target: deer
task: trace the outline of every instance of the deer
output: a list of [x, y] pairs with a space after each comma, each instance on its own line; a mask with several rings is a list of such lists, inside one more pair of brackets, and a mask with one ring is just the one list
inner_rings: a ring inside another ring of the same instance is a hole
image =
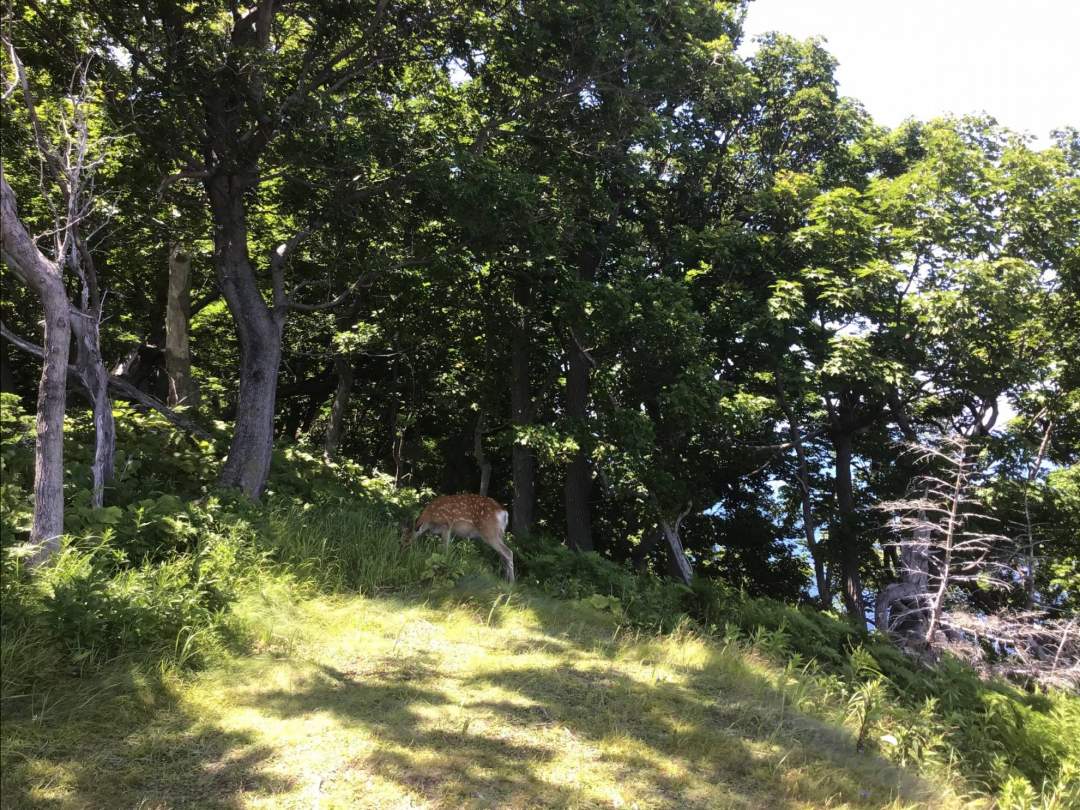
[[503, 541], [508, 520], [508, 512], [501, 504], [486, 496], [467, 494], [439, 496], [426, 506], [416, 520], [410, 534], [406, 526], [402, 541], [408, 545], [427, 532], [442, 534], [445, 553], [449, 551], [451, 536], [480, 539], [495, 551], [501, 559], [505, 578], [513, 584], [515, 578], [514, 573], [513, 554]]

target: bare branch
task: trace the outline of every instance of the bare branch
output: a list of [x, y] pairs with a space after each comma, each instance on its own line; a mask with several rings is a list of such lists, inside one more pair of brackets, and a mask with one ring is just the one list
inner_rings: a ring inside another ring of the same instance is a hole
[[[201, 439], [212, 440], [213, 436], [188, 417], [177, 412], [156, 398], [148, 394], [121, 377], [110, 374], [108, 378], [108, 385], [117, 394], [162, 414], [164, 418], [177, 427]], [[0, 335], [21, 350], [40, 358], [44, 358], [44, 351], [42, 347], [17, 335], [0, 322]], [[74, 365], [69, 364], [67, 368], [68, 379], [76, 382], [79, 387], [83, 387], [82, 377]]]

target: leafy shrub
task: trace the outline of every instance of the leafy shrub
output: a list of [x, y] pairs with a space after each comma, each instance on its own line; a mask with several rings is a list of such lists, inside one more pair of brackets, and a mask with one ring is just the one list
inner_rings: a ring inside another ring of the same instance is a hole
[[[156, 562], [145, 561], [137, 566], [125, 566], [126, 553], [116, 547], [113, 534], [107, 530], [101, 538], [72, 540], [69, 536], [51, 562], [32, 572], [22, 567], [16, 554], [4, 555], [4, 583], [0, 596], [4, 620], [0, 634], [6, 659], [20, 658], [13, 673], [5, 667], [4, 691], [8, 693], [62, 669], [78, 671], [126, 653], [139, 652], [185, 665], [199, 665], [227, 641], [225, 611], [256, 569], [253, 548], [226, 534], [205, 534], [192, 552]], [[40, 661], [31, 669], [26, 660]]]
[[594, 552], [578, 553], [545, 537], [532, 537], [528, 549], [517, 554], [517, 566], [523, 583], [530, 585], [553, 597], [570, 600], [589, 600], [595, 595], [617, 599], [622, 613], [631, 624], [653, 630], [672, 629], [688, 611], [692, 601], [693, 591], [680, 584], [648, 575], [635, 573], [627, 567], [606, 559]]
[[713, 627], [722, 616], [733, 633], [749, 638], [757, 649], [781, 663], [796, 656], [812, 665], [807, 675], [824, 694], [841, 698], [860, 742], [899, 762], [924, 767], [944, 767], [950, 761], [977, 786], [992, 793], [1009, 791], [1015, 806], [1043, 807], [1040, 803], [1025, 805], [1023, 784], [1040, 787], [1033, 796], [1073, 796], [1072, 763], [1080, 757], [1075, 740], [1080, 740], [1080, 698], [1062, 693], [1028, 694], [1004, 682], [984, 681], [968, 665], [949, 657], [930, 668], [907, 656], [881, 637], [868, 635], [836, 616], [806, 608], [789, 606], [766, 599], [741, 599], [730, 594], [709, 595], [709, 586], [695, 587], [699, 605]]

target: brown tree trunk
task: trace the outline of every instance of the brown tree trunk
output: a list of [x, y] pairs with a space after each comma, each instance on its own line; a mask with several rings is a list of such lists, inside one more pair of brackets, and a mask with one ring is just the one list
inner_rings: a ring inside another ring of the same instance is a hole
[[332, 459], [336, 457], [344, 427], [349, 401], [354, 383], [355, 375], [353, 364], [349, 358], [337, 357], [334, 361], [337, 383], [324, 445], [324, 454], [327, 459]]
[[36, 421], [34, 494], [34, 506], [30, 540], [40, 546], [28, 562], [33, 566], [49, 559], [58, 549], [64, 521], [63, 464], [63, 436], [68, 362], [71, 338], [71, 309], [58, 265], [41, 254], [19, 219], [15, 197], [0, 170], [0, 251], [5, 262], [17, 276], [35, 290], [42, 302], [45, 318], [43, 367], [39, 386]]
[[[592, 475], [586, 449], [584, 445], [574, 453], [567, 470], [564, 494], [568, 545], [575, 550], [584, 551], [594, 550], [591, 529], [590, 498], [592, 486]], [[566, 413], [571, 420], [580, 442], [584, 442], [586, 432], [589, 385], [589, 365], [583, 349], [574, 342], [568, 349], [568, 369], [566, 387]]]
[[[529, 337], [523, 313], [514, 323], [511, 341], [511, 397], [512, 423], [516, 429], [527, 428], [533, 424], [529, 348]], [[515, 535], [528, 535], [532, 529], [536, 502], [535, 457], [532, 448], [515, 441], [512, 450], [512, 475], [513, 479], [512, 530]], [[515, 301], [522, 314], [529, 299], [528, 286], [520, 281], [515, 288]]]
[[236, 326], [240, 349], [240, 378], [234, 434], [220, 478], [220, 485], [239, 489], [252, 499], [259, 499], [269, 475], [273, 443], [274, 412], [281, 353], [283, 318], [276, 317], [267, 305], [258, 286], [248, 253], [246, 217], [243, 196], [246, 185], [235, 176], [220, 173], [207, 181], [214, 227], [214, 264], [219, 284]]
[[190, 289], [191, 255], [182, 245], [173, 245], [169, 255], [169, 271], [165, 326], [165, 366], [168, 383], [167, 403], [171, 406], [182, 405], [197, 408], [199, 399], [198, 388], [192, 376], [189, 340], [189, 326], [191, 314]]
[[844, 584], [843, 599], [849, 618], [860, 628], [867, 629], [859, 566], [858, 539], [855, 524], [855, 510], [851, 468], [852, 464], [853, 438], [849, 432], [838, 432], [833, 436], [835, 455], [835, 489], [837, 513], [833, 534], [840, 553], [841, 572]]
[[492, 465], [483, 448], [483, 436], [485, 420], [483, 411], [479, 411], [474, 432], [474, 458], [480, 471], [479, 494], [483, 496], [487, 495], [490, 484]]

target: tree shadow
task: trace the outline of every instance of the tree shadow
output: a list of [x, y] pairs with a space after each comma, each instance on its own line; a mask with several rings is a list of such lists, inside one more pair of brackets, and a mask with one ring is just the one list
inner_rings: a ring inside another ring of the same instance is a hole
[[[618, 786], [623, 800], [664, 807], [764, 806], [780, 808], [846, 802], [859, 806], [932, 801], [936, 792], [908, 773], [872, 753], [857, 753], [853, 735], [790, 707], [788, 697], [736, 657], [714, 648], [698, 666], [676, 667], [677, 673], [650, 678], [639, 666], [633, 676], [615, 658], [621, 645], [611, 640], [614, 623], [602, 616], [582, 618], [577, 634], [566, 626], [567, 606], [530, 600], [532, 615], [539, 624], [520, 638], [505, 631], [497, 643], [502, 652], [487, 669], [451, 677], [442, 659], [424, 648], [338, 668], [321, 663], [301, 687], [264, 692], [248, 699], [260, 710], [286, 719], [331, 712], [345, 728], [355, 727], [373, 742], [374, 750], [348, 764], [355, 773], [372, 774], [433, 806], [565, 807], [597, 804], [596, 783]], [[558, 772], [567, 744], [595, 763], [582, 766], [582, 784]], [[518, 665], [514, 657], [536, 653], [559, 663], [550, 666]], [[422, 603], [437, 610], [459, 607], [451, 593]], [[595, 767], [604, 771], [590, 787], [585, 771]], [[474, 604], [479, 622], [488, 598]]]
[[[250, 699], [252, 707], [284, 719], [331, 712], [345, 729], [360, 728], [376, 742], [371, 752], [346, 764], [346, 770], [376, 775], [437, 806], [568, 806], [575, 803], [577, 792], [551, 784], [536, 776], [530, 765], [550, 760], [556, 754], [550, 747], [528, 741], [527, 736], [511, 739], [473, 728], [470, 717], [455, 717], [455, 727], [446, 727], [456, 705], [449, 695], [429, 683], [441, 674], [427, 661], [408, 656], [396, 663], [384, 659], [373, 670], [362, 673], [319, 664], [300, 689], [264, 691]], [[337, 771], [333, 777], [344, 781], [356, 775]], [[433, 720], [431, 709], [441, 716]]]
[[132, 668], [119, 669], [110, 683], [79, 683], [41, 719], [4, 710], [3, 808], [162, 807], [237, 808], [310, 788], [345, 807], [363, 797], [366, 806], [409, 801], [434, 807], [578, 807], [583, 806], [718, 807], [885, 806], [897, 798], [906, 803], [933, 804], [934, 790], [879, 757], [856, 752], [853, 735], [790, 707], [790, 696], [749, 665], [742, 654], [698, 643], [696, 657], [680, 664], [683, 644], [646, 637], [617, 640], [618, 623], [612, 617], [515, 591], [514, 617], [499, 623], [498, 597], [505, 588], [487, 592], [379, 600], [388, 616], [422, 606], [437, 612], [462, 607], [477, 620], [467, 631], [477, 657], [468, 667], [455, 667], [456, 645], [440, 647], [441, 628], [433, 618], [431, 637], [372, 657], [366, 642], [341, 659], [306, 662], [293, 657], [248, 659], [248, 666], [221, 680], [221, 704], [240, 715], [239, 724], [194, 711], [167, 679]]
[[266, 773], [261, 767], [274, 752], [270, 746], [256, 743], [251, 733], [222, 730], [210, 718], [197, 716], [183, 706], [175, 689], [158, 671], [115, 665], [93, 677], [54, 685], [53, 695], [4, 708], [0, 803], [4, 810], [28, 808], [196, 807], [201, 808], [240, 808], [250, 794], [273, 795], [292, 790], [290, 780]]
[[[872, 807], [900, 802], [935, 802], [940, 792], [923, 779], [874, 753], [856, 751], [855, 734], [792, 707], [790, 695], [747, 665], [741, 652], [736, 657], [717, 647], [708, 648], [703, 663], [675, 668], [678, 677], [650, 682], [616, 671], [612, 662], [619, 656], [618, 621], [597, 612], [595, 624], [582, 620], [576, 635], [565, 626], [565, 605], [542, 599], [528, 601], [545, 637], [506, 644], [505, 648], [528, 652], [547, 647], [560, 652], [563, 664], [557, 667], [503, 667], [471, 677], [465, 684], [468, 689], [494, 686], [525, 701], [473, 701], [467, 707], [494, 713], [505, 722], [531, 728], [544, 723], [565, 727], [575, 736], [602, 747], [622, 780], [669, 799], [667, 806], [715, 806], [716, 796], [694, 799], [684, 776], [695, 775], [702, 784], [726, 785], [731, 802], [759, 802], [762, 792], [770, 794], [769, 807], [805, 806], [807, 796], [823, 804], [847, 801]], [[685, 774], [681, 779], [671, 778], [671, 765]], [[443, 606], [454, 603], [453, 592], [442, 597]], [[620, 738], [629, 739], [630, 746], [611, 745]]]

